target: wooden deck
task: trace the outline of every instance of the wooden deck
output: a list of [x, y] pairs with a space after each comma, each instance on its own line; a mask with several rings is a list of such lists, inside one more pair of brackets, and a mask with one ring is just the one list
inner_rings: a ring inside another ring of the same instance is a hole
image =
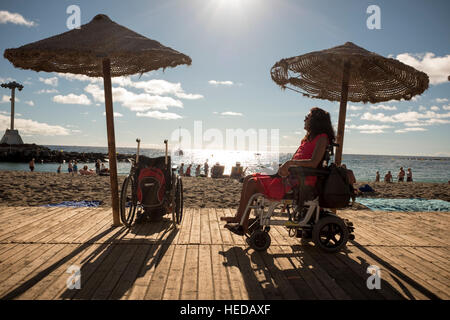
[[[450, 299], [449, 242], [450, 213], [384, 213], [364, 211], [343, 211], [338, 213], [354, 222], [356, 240], [349, 242], [346, 251], [333, 255], [321, 253], [312, 245], [301, 245], [297, 239], [290, 238], [283, 227], [275, 227], [271, 229], [272, 244], [267, 253], [259, 253], [248, 248], [244, 237], [236, 236], [224, 228], [218, 217], [233, 214], [229, 209], [187, 209], [182, 225], [178, 229], [170, 228], [170, 221], [139, 225], [129, 230], [121, 227], [111, 228], [112, 215], [110, 209], [83, 208], [79, 209], [32, 207], [0, 207], [0, 299]], [[365, 283], [370, 274], [366, 273], [368, 265], [377, 265], [381, 270], [381, 289], [369, 290]], [[81, 267], [81, 289], [67, 289], [66, 282], [70, 275], [66, 270], [72, 265]]]

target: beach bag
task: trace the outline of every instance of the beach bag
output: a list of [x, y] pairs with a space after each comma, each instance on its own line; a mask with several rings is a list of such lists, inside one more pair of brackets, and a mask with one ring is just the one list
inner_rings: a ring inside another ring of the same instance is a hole
[[325, 179], [325, 180], [322, 184], [322, 189], [320, 193], [319, 200], [320, 206], [327, 208], [342, 208], [347, 207], [351, 198], [352, 194], [352, 187], [349, 182], [347, 173], [347, 169], [339, 167], [332, 163], [329, 168], [329, 175]]
[[138, 199], [142, 204], [143, 206], [154, 207], [161, 205], [163, 203], [165, 188], [165, 178], [163, 173], [160, 169], [153, 167], [147, 167], [140, 170], [138, 181], [138, 188], [137, 193]]

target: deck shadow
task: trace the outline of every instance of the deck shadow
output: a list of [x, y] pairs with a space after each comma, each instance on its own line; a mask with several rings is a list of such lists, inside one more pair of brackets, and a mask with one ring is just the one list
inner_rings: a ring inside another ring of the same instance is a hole
[[[258, 252], [252, 249], [235, 246], [224, 252], [218, 252], [226, 258], [225, 265], [237, 267], [241, 272], [249, 299], [261, 299], [263, 294], [263, 299], [365, 299], [377, 300], [392, 299], [404, 299], [403, 295], [387, 281], [381, 279], [381, 290], [369, 290], [365, 284], [370, 274], [366, 274], [369, 263], [360, 257], [357, 262], [344, 252], [336, 254], [327, 254], [312, 246], [304, 245], [288, 246], [289, 249], [274, 253]], [[413, 298], [409, 291], [406, 296]], [[284, 267], [279, 267], [281, 259]], [[351, 248], [346, 248], [350, 252]]]

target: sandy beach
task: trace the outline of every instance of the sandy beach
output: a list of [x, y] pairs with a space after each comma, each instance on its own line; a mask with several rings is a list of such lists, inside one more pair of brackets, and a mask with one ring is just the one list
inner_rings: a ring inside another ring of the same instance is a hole
[[[0, 206], [39, 206], [49, 204], [55, 204], [65, 201], [79, 201], [83, 200], [90, 201], [102, 201], [101, 206], [110, 206], [111, 202], [109, 184], [109, 177], [101, 176], [73, 176], [66, 173], [58, 174], [52, 173], [9, 171], [0, 171]], [[242, 184], [235, 180], [229, 179], [222, 179], [183, 177], [184, 191], [184, 203], [185, 207], [201, 208], [205, 207], [228, 208], [237, 208]], [[445, 183], [427, 183], [419, 182], [407, 183], [361, 182], [356, 184], [357, 188], [368, 183], [376, 192], [364, 195], [368, 197], [383, 198], [413, 198], [436, 199], [450, 201], [450, 185]], [[363, 205], [355, 205], [352, 209], [365, 209]], [[120, 187], [125, 176], [119, 176], [119, 185]]]

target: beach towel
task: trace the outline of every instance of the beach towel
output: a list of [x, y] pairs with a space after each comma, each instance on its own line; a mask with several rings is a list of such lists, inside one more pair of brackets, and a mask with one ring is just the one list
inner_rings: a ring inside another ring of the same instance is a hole
[[450, 211], [450, 202], [435, 199], [431, 200], [423, 199], [419, 198], [407, 199], [396, 199], [374, 198], [357, 198], [357, 202], [367, 207], [372, 210], [377, 211], [391, 211], [414, 212], [423, 212]]
[[82, 200], [84, 201], [66, 201], [56, 204], [52, 204], [42, 205], [45, 207], [98, 207], [101, 203], [101, 201], [86, 201]]
[[358, 189], [362, 192], [374, 192], [374, 189], [372, 188], [367, 184], [363, 186]]

